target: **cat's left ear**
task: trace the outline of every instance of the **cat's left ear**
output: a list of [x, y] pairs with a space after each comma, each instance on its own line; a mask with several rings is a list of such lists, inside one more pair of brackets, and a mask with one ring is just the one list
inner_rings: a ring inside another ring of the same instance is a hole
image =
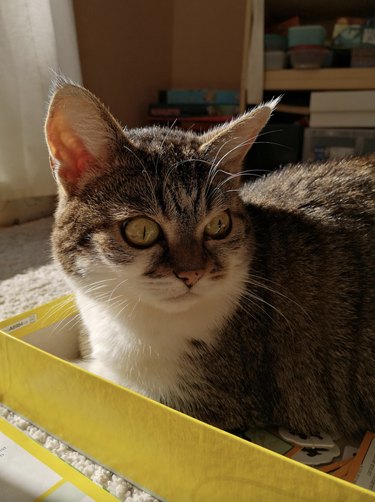
[[71, 193], [75, 192], [85, 185], [89, 180], [101, 173], [113, 158], [120, 143], [125, 141], [125, 137], [120, 125], [94, 95], [82, 87], [68, 82], [60, 78], [56, 81], [55, 89], [49, 107], [45, 128], [45, 134], [50, 156], [50, 162], [53, 173], [58, 183], [63, 186], [66, 192]]
[[243, 159], [255, 141], [258, 135], [269, 119], [280, 98], [277, 98], [265, 104], [261, 105], [237, 118], [202, 135], [201, 137], [202, 145], [199, 149], [215, 162], [216, 167], [233, 173], [240, 172]]

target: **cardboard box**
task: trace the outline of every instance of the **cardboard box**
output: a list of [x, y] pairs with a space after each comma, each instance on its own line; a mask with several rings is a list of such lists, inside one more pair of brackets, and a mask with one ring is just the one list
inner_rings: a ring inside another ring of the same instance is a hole
[[1, 323], [0, 342], [0, 401], [33, 422], [108, 468], [122, 475], [135, 484], [162, 499], [170, 501], [260, 501], [264, 502], [297, 500], [304, 501], [328, 500], [334, 502], [375, 501], [374, 493], [308, 467], [194, 419], [89, 373], [62, 358], [76, 358], [77, 344], [77, 331], [76, 312], [73, 297], [66, 297]]

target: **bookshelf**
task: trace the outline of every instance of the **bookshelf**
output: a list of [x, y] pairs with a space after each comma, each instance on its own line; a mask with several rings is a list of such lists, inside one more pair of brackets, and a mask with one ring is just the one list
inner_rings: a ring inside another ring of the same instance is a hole
[[[258, 63], [257, 77], [251, 83], [252, 88], [263, 76], [263, 87], [265, 91], [308, 91], [343, 90], [375, 90], [375, 68], [325, 68], [313, 70], [288, 69], [263, 71]], [[335, 18], [342, 16], [357, 17], [371, 17], [374, 13], [374, 2], [370, 0], [333, 0], [329, 3], [325, 0], [309, 0], [302, 3], [298, 0], [285, 0], [281, 3], [277, 0], [246, 0], [246, 13], [251, 12], [254, 5], [258, 10], [263, 8], [263, 15], [267, 24], [274, 24], [293, 16], [298, 15], [302, 24], [321, 24], [326, 27], [328, 36], [332, 32]], [[246, 89], [250, 88], [246, 81], [247, 67], [249, 58], [249, 54], [254, 58], [263, 51], [259, 37], [256, 45], [251, 46], [252, 32], [258, 28], [254, 23], [247, 22], [244, 27], [243, 64], [241, 86], [242, 106], [246, 99]]]
[[291, 69], [281, 70], [273, 70], [265, 71], [264, 86], [264, 90], [375, 90], [375, 68], [326, 68], [328, 69], [304, 70], [295, 70]]
[[[319, 115], [310, 107], [309, 100], [310, 93], [318, 91], [323, 95], [330, 91], [370, 91], [375, 91], [375, 67], [336, 67], [313, 69], [296, 69], [264, 70], [263, 35], [262, 26], [271, 27], [297, 15], [302, 25], [322, 25], [326, 28], [327, 38], [331, 38], [336, 20], [338, 17], [371, 18], [374, 14], [374, 0], [330, 0], [307, 0], [303, 2], [296, 0], [246, 0], [245, 12], [251, 19], [244, 22], [243, 53], [243, 62], [241, 84], [241, 103], [243, 111], [247, 105], [254, 105], [262, 99], [262, 93], [275, 96], [282, 94], [284, 98], [277, 108], [279, 114], [277, 126], [284, 120], [280, 129], [280, 138], [274, 139], [275, 148], [266, 148], [255, 145], [247, 159], [249, 167], [260, 165], [272, 169], [277, 165], [292, 162], [296, 159], [283, 158], [284, 151], [276, 148], [276, 144], [288, 144], [290, 152], [298, 152], [304, 140], [303, 136], [313, 129], [303, 128], [307, 123], [306, 116], [312, 117], [310, 123], [317, 127], [332, 129], [334, 108], [330, 108]], [[363, 112], [359, 120], [360, 111], [354, 113], [356, 120], [350, 117], [350, 124], [368, 121], [367, 112]], [[355, 135], [354, 131], [344, 132], [344, 139]], [[268, 131], [276, 135], [278, 131], [274, 131], [275, 124], [270, 124]], [[264, 18], [264, 24], [257, 22], [258, 18]], [[334, 150], [336, 139], [332, 139], [332, 150]], [[298, 126], [303, 132], [299, 137]], [[322, 132], [323, 144], [326, 138]], [[355, 153], [361, 153], [359, 146]], [[323, 125], [325, 120], [329, 127]], [[339, 122], [344, 123], [341, 116]]]

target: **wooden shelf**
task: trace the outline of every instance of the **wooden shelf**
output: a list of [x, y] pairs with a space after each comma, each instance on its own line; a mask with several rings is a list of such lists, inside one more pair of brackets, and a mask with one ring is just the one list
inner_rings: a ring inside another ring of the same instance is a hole
[[265, 72], [264, 90], [269, 90], [371, 90], [375, 90], [375, 67], [369, 68], [333, 68], [310, 70], [297, 70], [293, 69], [281, 70], [269, 70]]
[[[331, 19], [333, 20], [338, 17], [372, 17], [374, 10], [373, 0], [318, 0], [314, 0], [301, 2], [301, 0], [283, 0], [283, 3], [278, 0], [265, 0], [265, 6], [266, 12], [279, 19], [284, 20], [297, 15], [304, 21]], [[301, 23], [306, 25], [306, 22]]]

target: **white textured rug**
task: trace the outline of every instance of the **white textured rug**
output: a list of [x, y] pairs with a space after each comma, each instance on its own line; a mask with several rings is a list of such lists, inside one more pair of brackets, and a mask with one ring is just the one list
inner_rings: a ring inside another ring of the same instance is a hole
[[[6, 319], [36, 306], [41, 305], [70, 292], [61, 276], [57, 267], [52, 263], [49, 240], [53, 218], [45, 218], [32, 222], [7, 228], [0, 229], [0, 320]], [[148, 494], [133, 486], [124, 479], [103, 468], [61, 442], [0, 405], [0, 415], [65, 461], [73, 466], [93, 481], [107, 490], [121, 501], [132, 502], [152, 502], [156, 500]]]

